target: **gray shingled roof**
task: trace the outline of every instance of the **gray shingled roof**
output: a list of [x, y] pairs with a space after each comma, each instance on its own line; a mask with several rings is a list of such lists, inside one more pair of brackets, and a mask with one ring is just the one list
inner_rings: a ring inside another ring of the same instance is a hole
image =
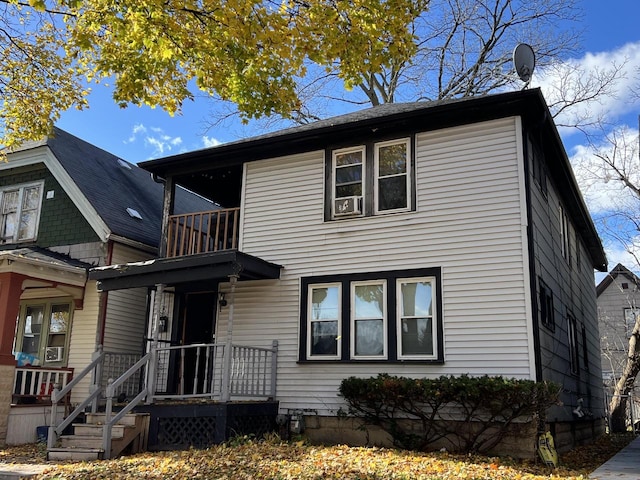
[[[152, 179], [150, 173], [113, 155], [56, 127], [53, 136], [47, 140], [47, 145], [113, 234], [154, 247], [159, 245], [162, 215], [163, 193], [163, 186]], [[201, 198], [179, 189], [177, 193], [175, 212], [179, 213], [212, 209], [211, 203]], [[143, 219], [133, 218], [127, 211], [127, 207], [135, 209]]]

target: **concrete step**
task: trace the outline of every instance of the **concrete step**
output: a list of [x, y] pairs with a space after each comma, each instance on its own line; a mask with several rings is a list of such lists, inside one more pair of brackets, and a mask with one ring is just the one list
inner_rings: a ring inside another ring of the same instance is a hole
[[100, 448], [52, 448], [48, 450], [47, 456], [48, 460], [61, 461], [69, 460], [76, 461], [89, 461], [101, 459], [103, 456], [104, 451]]
[[[91, 436], [102, 437], [103, 433], [103, 424], [72, 424], [74, 428], [74, 435], [85, 436]], [[124, 430], [127, 428], [134, 428], [133, 426], [118, 424], [112, 426], [112, 438], [120, 438], [124, 436]]]

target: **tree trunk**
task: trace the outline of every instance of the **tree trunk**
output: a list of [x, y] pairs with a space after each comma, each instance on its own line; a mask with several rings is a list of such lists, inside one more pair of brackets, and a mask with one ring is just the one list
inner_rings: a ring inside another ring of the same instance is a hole
[[626, 431], [626, 409], [629, 404], [628, 399], [628, 395], [632, 392], [636, 378], [640, 370], [640, 352], [637, 351], [637, 343], [640, 336], [640, 315], [636, 320], [636, 322], [629, 341], [626, 364], [621, 376], [616, 384], [613, 395], [609, 405], [611, 428], [612, 433], [622, 432]]

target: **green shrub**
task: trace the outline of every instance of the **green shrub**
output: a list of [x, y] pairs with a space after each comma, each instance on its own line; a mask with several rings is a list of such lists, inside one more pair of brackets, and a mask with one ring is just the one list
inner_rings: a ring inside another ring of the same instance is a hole
[[472, 377], [465, 375], [457, 377], [445, 376], [434, 379], [412, 379], [381, 374], [376, 377], [366, 379], [351, 377], [342, 381], [339, 391], [348, 404], [350, 414], [363, 419], [365, 424], [377, 425], [390, 434], [396, 446], [403, 448], [425, 450], [435, 441], [444, 441], [453, 451], [486, 453], [502, 440], [514, 422], [543, 422], [546, 409], [558, 401], [559, 386], [551, 383], [486, 376]]

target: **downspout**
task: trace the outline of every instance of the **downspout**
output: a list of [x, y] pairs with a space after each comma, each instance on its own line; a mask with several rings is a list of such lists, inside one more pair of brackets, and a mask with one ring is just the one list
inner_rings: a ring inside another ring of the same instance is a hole
[[236, 284], [238, 279], [238, 274], [233, 275], [229, 275], [230, 284], [229, 305], [229, 310], [227, 324], [227, 332], [223, 358], [223, 376], [221, 396], [221, 402], [229, 402], [231, 394], [230, 390], [231, 376], [232, 352], [233, 319], [234, 313], [234, 301]]
[[[106, 318], [108, 302], [108, 291], [100, 291], [98, 320], [96, 340], [96, 351], [99, 346], [104, 344], [104, 340], [106, 327]], [[107, 245], [107, 255], [105, 265], [111, 265], [113, 254], [114, 244], [112, 240], [108, 240]]]

